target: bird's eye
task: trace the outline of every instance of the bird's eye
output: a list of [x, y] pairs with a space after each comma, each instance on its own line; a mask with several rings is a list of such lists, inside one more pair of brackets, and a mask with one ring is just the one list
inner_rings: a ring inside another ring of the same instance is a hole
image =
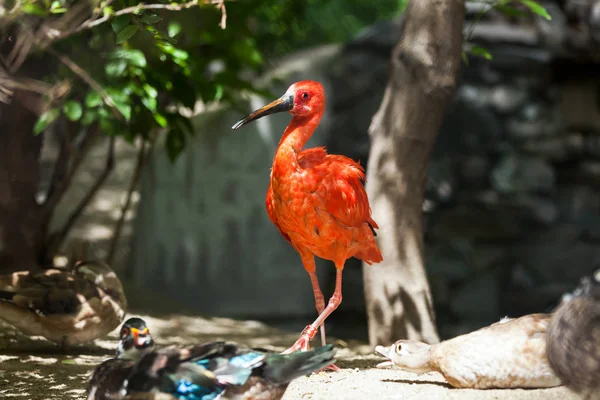
[[402, 349], [402, 345], [400, 343], [396, 345], [395, 350], [396, 353], [400, 353], [401, 349]]
[[121, 331], [120, 335], [121, 339], [122, 339], [126, 338], [129, 334], [129, 329], [127, 328], [123, 328]]
[[302, 99], [307, 100], [308, 100], [310, 96], [307, 92], [303, 92], [305, 93], [302, 93]]

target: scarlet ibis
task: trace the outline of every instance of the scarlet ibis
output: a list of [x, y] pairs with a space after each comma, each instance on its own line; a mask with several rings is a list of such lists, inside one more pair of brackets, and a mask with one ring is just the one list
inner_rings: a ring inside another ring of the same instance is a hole
[[[313, 323], [305, 328], [296, 343], [283, 353], [309, 349], [309, 345], [320, 326], [322, 343], [325, 346], [324, 321], [342, 302], [342, 274], [345, 262], [348, 258], [355, 257], [369, 264], [381, 262], [382, 256], [375, 240], [377, 224], [371, 217], [371, 211], [367, 195], [363, 186], [364, 170], [358, 163], [345, 156], [327, 154], [325, 147], [302, 149], [322, 119], [325, 108], [325, 93], [322, 85], [318, 82], [305, 80], [292, 84], [282, 97], [255, 111], [235, 124], [232, 129], [236, 130], [242, 126], [270, 114], [287, 111], [293, 116], [279, 143], [274, 157], [266, 199], [266, 206], [269, 217], [281, 234], [299, 253], [304, 267], [309, 274], [319, 315]], [[336, 281], [335, 290], [326, 308], [317, 277], [314, 256], [333, 261], [336, 268]]]

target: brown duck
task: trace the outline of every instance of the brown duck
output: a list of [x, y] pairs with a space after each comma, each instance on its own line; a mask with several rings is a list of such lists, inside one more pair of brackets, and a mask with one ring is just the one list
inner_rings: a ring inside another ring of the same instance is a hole
[[460, 388], [530, 388], [551, 387], [560, 385], [560, 381], [552, 371], [546, 357], [546, 330], [551, 317], [546, 314], [533, 314], [514, 319], [506, 318], [487, 327], [432, 345], [412, 340], [399, 340], [389, 347], [377, 346], [376, 351], [391, 360], [379, 364], [378, 367], [395, 366], [408, 371], [419, 373], [434, 371], [441, 373], [450, 385]]
[[555, 312], [548, 329], [548, 342], [547, 355], [552, 368], [565, 385], [586, 399], [600, 399], [600, 268], [590, 277], [584, 277], [579, 285], [573, 293], [564, 295], [561, 303]]
[[97, 261], [79, 262], [73, 269], [48, 269], [41, 272], [18, 272], [6, 275], [0, 275], [0, 318], [29, 335], [39, 335], [64, 346], [89, 342], [105, 335], [117, 327], [124, 318], [127, 303], [120, 280], [107, 264]]

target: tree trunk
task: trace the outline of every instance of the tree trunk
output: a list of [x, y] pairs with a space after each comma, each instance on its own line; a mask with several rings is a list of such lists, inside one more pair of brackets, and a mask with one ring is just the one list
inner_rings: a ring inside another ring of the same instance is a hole
[[384, 259], [382, 263], [371, 266], [363, 265], [370, 345], [387, 344], [405, 338], [434, 343], [440, 341], [436, 329], [430, 290], [424, 267], [423, 254], [422, 208], [428, 160], [447, 105], [451, 99], [456, 83], [460, 65], [463, 36], [464, 0], [409, 0], [405, 13], [401, 36], [392, 53], [391, 75], [381, 104], [370, 125], [371, 147], [367, 172], [367, 188], [375, 220], [379, 225], [378, 240]]
[[0, 273], [7, 273], [19, 270], [34, 270], [38, 268], [38, 259], [44, 244], [46, 231], [43, 227], [44, 222], [41, 216], [41, 208], [36, 201], [36, 192], [38, 188], [40, 177], [40, 166], [39, 161], [42, 142], [42, 136], [33, 136], [33, 127], [37, 119], [36, 115], [23, 106], [27, 99], [18, 97], [26, 97], [28, 93], [18, 93], [10, 104], [0, 103], [0, 244]]

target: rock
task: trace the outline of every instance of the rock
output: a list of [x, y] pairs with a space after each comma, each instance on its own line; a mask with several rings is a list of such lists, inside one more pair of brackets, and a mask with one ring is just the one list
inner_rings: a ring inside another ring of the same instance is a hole
[[490, 323], [498, 319], [500, 312], [499, 302], [500, 296], [498, 281], [498, 272], [493, 271], [487, 271], [475, 277], [458, 289], [453, 295], [450, 305], [452, 312], [462, 319], [466, 320], [486, 322]]
[[527, 93], [520, 88], [507, 85], [498, 85], [492, 89], [489, 100], [492, 106], [500, 113], [508, 113], [513, 112], [522, 106], [527, 98]]
[[[520, 149], [529, 154], [536, 155], [548, 161], [565, 161], [570, 158], [575, 157], [582, 154], [585, 142], [583, 136], [580, 134], [574, 133], [572, 134], [555, 137], [546, 137], [539, 139], [529, 139], [519, 145]], [[598, 154], [600, 154], [600, 146], [593, 148], [598, 150]]]
[[555, 187], [555, 176], [553, 168], [545, 161], [540, 158], [526, 156], [522, 156], [513, 152], [504, 156], [498, 164], [493, 168], [492, 175], [492, 184], [495, 189], [503, 193], [528, 192], [551, 192]]
[[451, 209], [441, 211], [431, 219], [430, 234], [432, 239], [442, 241], [454, 240], [462, 238], [472, 238], [484, 240], [506, 240], [513, 239], [519, 236], [523, 230], [523, 226], [518, 217], [508, 209], [489, 209], [487, 208], [462, 205]]
[[555, 112], [549, 107], [539, 102], [535, 103], [531, 103], [522, 108], [516, 116], [509, 118], [506, 124], [506, 129], [510, 137], [516, 140], [522, 140], [541, 137], [542, 136], [551, 136], [560, 133], [564, 128], [559, 114]]
[[487, 183], [488, 174], [491, 168], [491, 163], [488, 157], [484, 155], [475, 154], [466, 156], [459, 161], [459, 167], [460, 175], [462, 179], [462, 183], [471, 187], [481, 187]]

